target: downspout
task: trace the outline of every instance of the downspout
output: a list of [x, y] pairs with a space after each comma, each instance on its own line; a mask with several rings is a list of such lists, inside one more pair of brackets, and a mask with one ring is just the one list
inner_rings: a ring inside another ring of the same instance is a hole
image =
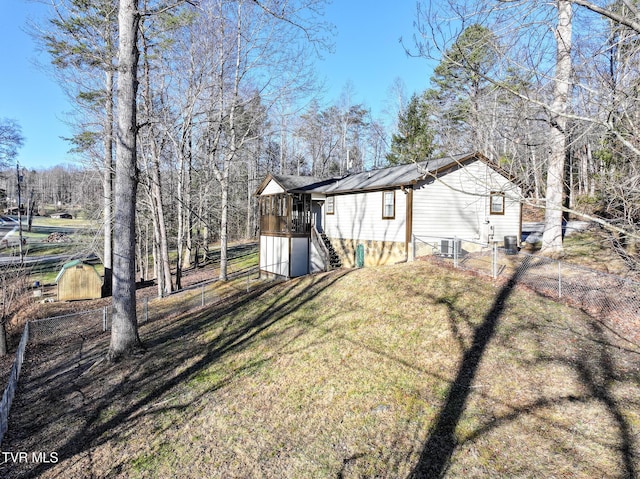
[[408, 262], [409, 256], [409, 248], [411, 244], [412, 236], [413, 205], [413, 187], [402, 186], [401, 189], [405, 196], [405, 239], [405, 258], [395, 263], [399, 264]]

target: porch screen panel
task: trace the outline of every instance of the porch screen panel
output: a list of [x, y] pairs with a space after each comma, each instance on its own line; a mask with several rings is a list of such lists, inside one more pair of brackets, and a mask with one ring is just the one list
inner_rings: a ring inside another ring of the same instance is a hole
[[283, 234], [306, 235], [310, 233], [311, 211], [311, 196], [307, 194], [277, 194], [264, 196], [260, 198], [260, 225], [262, 233], [273, 234]]

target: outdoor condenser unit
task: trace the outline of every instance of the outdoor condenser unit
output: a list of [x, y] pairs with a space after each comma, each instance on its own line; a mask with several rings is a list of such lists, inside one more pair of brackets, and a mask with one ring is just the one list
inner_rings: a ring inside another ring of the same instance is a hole
[[458, 252], [460, 252], [461, 242], [460, 240], [455, 240], [455, 244], [453, 239], [441, 239], [441, 245], [440, 252], [441, 256], [450, 257], [454, 257], [454, 245], [458, 247]]

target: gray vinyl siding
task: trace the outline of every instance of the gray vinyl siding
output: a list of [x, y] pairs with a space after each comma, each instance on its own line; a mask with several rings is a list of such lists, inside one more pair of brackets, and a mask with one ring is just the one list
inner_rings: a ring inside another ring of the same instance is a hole
[[394, 242], [404, 242], [406, 238], [405, 226], [406, 222], [406, 194], [399, 189], [395, 191], [395, 219], [382, 219], [383, 213], [383, 191], [335, 195], [335, 215], [325, 215], [325, 232], [331, 238], [337, 238]]
[[[494, 228], [494, 238], [500, 242], [505, 235], [520, 235], [520, 189], [514, 184], [481, 161], [476, 161], [440, 177], [421, 182], [414, 188], [413, 209], [413, 234], [419, 237], [458, 237], [471, 240], [480, 240], [481, 226], [487, 220]], [[505, 215], [489, 215], [489, 194], [495, 191], [505, 192]]]

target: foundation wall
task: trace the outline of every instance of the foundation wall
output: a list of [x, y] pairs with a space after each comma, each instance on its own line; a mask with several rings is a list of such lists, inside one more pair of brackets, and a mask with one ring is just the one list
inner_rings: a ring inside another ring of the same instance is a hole
[[358, 244], [364, 245], [364, 266], [374, 266], [386, 264], [392, 264], [407, 259], [407, 254], [404, 242], [377, 241], [371, 240], [360, 240], [348, 239], [330, 238], [331, 243], [342, 262], [343, 266], [352, 267], [356, 267], [356, 249]]

